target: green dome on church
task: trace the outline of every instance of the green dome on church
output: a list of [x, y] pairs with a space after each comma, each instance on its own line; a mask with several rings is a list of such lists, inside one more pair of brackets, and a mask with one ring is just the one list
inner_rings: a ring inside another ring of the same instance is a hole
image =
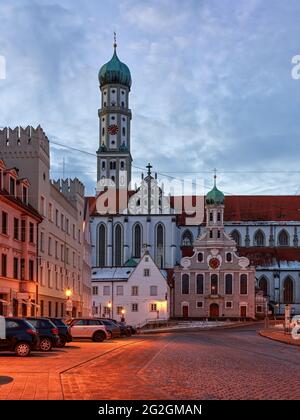
[[213, 189], [207, 193], [206, 198], [206, 204], [209, 205], [223, 205], [225, 200], [225, 196], [224, 195], [216, 186], [216, 176]]
[[132, 81], [130, 71], [126, 64], [122, 63], [119, 59], [116, 52], [116, 44], [114, 44], [114, 53], [110, 61], [102, 66], [100, 70], [98, 75], [100, 86], [101, 87], [107, 84], [120, 84], [126, 86], [130, 89]]

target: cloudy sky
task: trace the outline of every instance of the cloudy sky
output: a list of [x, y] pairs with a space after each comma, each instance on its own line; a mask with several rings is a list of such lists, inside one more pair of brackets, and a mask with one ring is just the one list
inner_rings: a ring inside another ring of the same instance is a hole
[[[98, 121], [97, 112], [100, 102], [97, 74], [100, 66], [111, 58], [113, 31], [118, 32], [118, 57], [130, 67], [133, 80], [131, 95], [132, 123], [132, 152], [135, 167], [144, 167], [150, 159], [157, 172], [181, 179], [190, 176], [204, 177], [207, 187], [211, 184], [213, 167], [219, 171], [219, 186], [228, 194], [300, 194], [299, 158], [300, 150], [300, 80], [291, 78], [292, 57], [300, 53], [300, 2], [296, 0], [188, 0], [0, 0], [0, 55], [6, 58], [6, 80], [0, 80], [0, 126], [33, 125], [41, 124], [50, 140], [95, 153], [98, 147]], [[88, 194], [93, 194], [96, 178], [96, 160], [94, 156], [52, 146], [52, 177], [62, 177], [63, 157], [65, 161], [65, 176], [77, 176], [86, 183]], [[134, 176], [139, 176], [138, 169], [134, 168]]]

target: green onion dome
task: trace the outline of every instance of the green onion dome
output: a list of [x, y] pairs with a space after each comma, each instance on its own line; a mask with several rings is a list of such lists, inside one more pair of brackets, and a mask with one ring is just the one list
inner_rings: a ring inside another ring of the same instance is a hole
[[224, 204], [225, 198], [224, 194], [216, 187], [216, 178], [215, 176], [214, 186], [212, 190], [207, 193], [206, 198], [206, 204], [209, 205], [222, 205]]
[[120, 84], [126, 86], [130, 89], [132, 81], [130, 71], [126, 64], [122, 63], [119, 59], [116, 52], [116, 42], [114, 45], [114, 53], [110, 61], [102, 66], [100, 70], [98, 75], [100, 86], [101, 87], [107, 84]]

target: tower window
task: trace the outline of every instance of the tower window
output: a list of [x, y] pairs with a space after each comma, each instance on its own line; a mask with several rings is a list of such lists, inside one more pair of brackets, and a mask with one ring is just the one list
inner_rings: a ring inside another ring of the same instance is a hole
[[124, 101], [122, 101], [121, 104], [122, 107], [126, 106], [125, 105]]
[[102, 118], [103, 123], [105, 120], [105, 118]]
[[125, 94], [126, 93], [122, 90], [121, 92], [123, 96]]
[[106, 135], [105, 134], [105, 128], [103, 126], [102, 131], [102, 136]]
[[122, 129], [122, 135], [125, 136], [126, 135], [126, 131], [124, 126]]
[[209, 216], [209, 220], [212, 221], [213, 221], [213, 212], [210, 212]]
[[124, 118], [123, 116], [122, 121], [125, 122], [125, 117]]
[[105, 162], [105, 161], [102, 161], [102, 170], [105, 170], [105, 165], [106, 167]]
[[213, 238], [213, 231], [211, 229], [209, 234], [210, 238]]
[[120, 165], [121, 170], [124, 170], [124, 161], [122, 161], [121, 160]]
[[113, 95], [115, 92], [114, 88], [112, 91]]
[[111, 101], [111, 106], [115, 106], [116, 104], [116, 102], [115, 101]]
[[115, 120], [115, 117], [113, 116], [111, 116], [111, 120]]
[[221, 221], [221, 214], [219, 211], [217, 214], [217, 221]]
[[108, 106], [107, 105], [106, 101], [105, 103], [104, 101], [104, 107]]
[[218, 230], [217, 237], [220, 238], [221, 236], [220, 230]]
[[112, 145], [115, 145], [115, 141], [113, 140], [111, 141]]
[[104, 91], [104, 95], [108, 94], [106, 93], [108, 92]]

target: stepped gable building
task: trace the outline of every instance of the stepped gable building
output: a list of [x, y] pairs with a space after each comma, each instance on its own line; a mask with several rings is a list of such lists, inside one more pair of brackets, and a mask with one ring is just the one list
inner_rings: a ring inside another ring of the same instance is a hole
[[[147, 245], [150, 254], [159, 267], [170, 270], [179, 265], [182, 257], [192, 255], [194, 242], [206, 230], [205, 220], [201, 223], [192, 221], [192, 216], [187, 217], [184, 205], [185, 201], [182, 196], [183, 208], [177, 207], [178, 198], [165, 196], [163, 188], [159, 187], [156, 177], [152, 175], [150, 164], [139, 188], [128, 191], [124, 205], [124, 169], [127, 169], [127, 179], [131, 181], [131, 155], [130, 128], [131, 114], [128, 101], [132, 81], [129, 69], [119, 61], [115, 46], [112, 60], [102, 67], [99, 74], [101, 97], [99, 145], [98, 153], [98, 182], [106, 176], [113, 181], [122, 181], [118, 185], [115, 210], [100, 211], [96, 200], [106, 194], [104, 190], [96, 197], [89, 197], [91, 219], [92, 267], [123, 267], [131, 257], [140, 257], [143, 245]], [[285, 304], [291, 304], [293, 313], [300, 313], [300, 196], [225, 196], [224, 207], [224, 233], [232, 238], [236, 244], [238, 255], [247, 257], [256, 269], [256, 284], [268, 298], [271, 311], [283, 314]]]
[[0, 159], [0, 315], [7, 316], [24, 316], [35, 315], [37, 311], [38, 292], [37, 271], [37, 258], [38, 226], [42, 219], [38, 212], [29, 204], [29, 198], [31, 194], [31, 187], [27, 178], [20, 178], [18, 168], [7, 166], [4, 161]]
[[4, 159], [8, 167], [18, 167], [20, 177], [26, 177], [30, 183], [30, 193], [28, 197], [28, 202], [42, 217], [38, 232], [38, 256], [36, 260], [38, 282], [37, 293], [38, 315], [51, 316], [64, 316], [66, 311], [66, 290], [72, 290], [72, 315], [87, 315], [82, 308], [90, 307], [90, 298], [88, 303], [84, 302], [90, 289], [90, 274], [83, 262], [83, 243], [85, 236], [84, 229], [89, 229], [88, 223], [84, 223], [85, 219], [84, 208], [84, 186], [77, 178], [54, 181], [50, 181], [50, 163], [49, 140], [40, 126], [35, 129], [28, 126], [27, 128], [17, 127], [15, 129], [7, 128], [0, 130], [0, 158]]

